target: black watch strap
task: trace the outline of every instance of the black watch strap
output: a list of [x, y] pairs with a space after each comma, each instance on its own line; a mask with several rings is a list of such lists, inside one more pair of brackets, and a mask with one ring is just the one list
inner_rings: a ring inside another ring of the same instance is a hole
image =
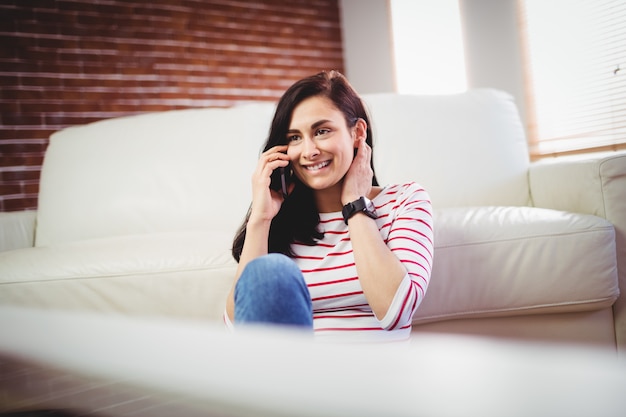
[[[348, 220], [355, 214], [359, 212], [363, 212], [370, 217], [374, 219], [376, 218], [376, 213], [371, 202], [364, 197], [360, 197], [360, 198], [343, 206], [342, 212], [343, 218], [345, 223], [348, 224]], [[370, 206], [368, 209], [368, 204]]]

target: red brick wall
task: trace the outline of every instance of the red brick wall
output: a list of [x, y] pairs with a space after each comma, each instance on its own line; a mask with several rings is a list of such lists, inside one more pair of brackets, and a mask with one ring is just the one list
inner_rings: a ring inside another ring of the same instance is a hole
[[191, 107], [223, 107], [250, 100], [276, 100], [287, 87], [297, 79], [325, 69], [343, 69], [338, 0], [257, 0], [0, 0], [0, 212], [36, 208], [40, 172], [49, 134], [64, 127], [122, 115]]

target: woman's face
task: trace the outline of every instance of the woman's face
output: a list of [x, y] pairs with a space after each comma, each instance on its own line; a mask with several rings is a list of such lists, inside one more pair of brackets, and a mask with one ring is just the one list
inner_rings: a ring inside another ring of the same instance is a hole
[[306, 99], [294, 108], [287, 135], [288, 149], [287, 153], [291, 161], [292, 168], [296, 176], [306, 185], [314, 190], [324, 190], [339, 184], [350, 167], [354, 157], [355, 139], [355, 129], [347, 127], [344, 115], [331, 101], [325, 97], [318, 96]]

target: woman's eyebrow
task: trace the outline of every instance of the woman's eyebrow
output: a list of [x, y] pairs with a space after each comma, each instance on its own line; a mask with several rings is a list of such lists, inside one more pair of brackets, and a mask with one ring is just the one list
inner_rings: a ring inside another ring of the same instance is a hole
[[[332, 121], [325, 119], [323, 119], [316, 122], [311, 125], [310, 129], [313, 130], [322, 125]], [[301, 133], [299, 129], [292, 129], [294, 128], [287, 130], [287, 134], [297, 133]]]
[[315, 122], [311, 126], [311, 128], [312, 130], [326, 123], [330, 122], [330, 120], [324, 120], [326, 119]]

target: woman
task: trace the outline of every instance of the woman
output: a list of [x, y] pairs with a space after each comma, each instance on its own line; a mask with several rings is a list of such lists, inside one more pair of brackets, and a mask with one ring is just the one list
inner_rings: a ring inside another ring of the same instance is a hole
[[[360, 98], [340, 72], [321, 72], [297, 82], [285, 92], [278, 104], [267, 141], [252, 178], [253, 198], [249, 212], [233, 243], [233, 255], [239, 264], [233, 287], [228, 297], [225, 318], [228, 323], [273, 323], [313, 328], [316, 335], [359, 341], [388, 341], [409, 339], [413, 314], [425, 295], [430, 276], [433, 253], [433, 237], [431, 207], [428, 194], [416, 183], [379, 186], [374, 171], [372, 160], [373, 139], [368, 116]], [[288, 174], [286, 194], [271, 184], [282, 169]]]

